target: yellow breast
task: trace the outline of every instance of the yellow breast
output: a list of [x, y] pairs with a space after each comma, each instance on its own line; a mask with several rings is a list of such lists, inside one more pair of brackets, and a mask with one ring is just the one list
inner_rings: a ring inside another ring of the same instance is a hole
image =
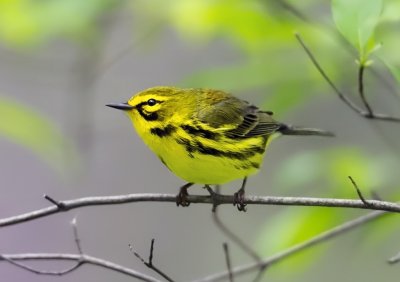
[[261, 165], [267, 141], [266, 137], [256, 137], [241, 139], [231, 139], [217, 132], [213, 132], [209, 129], [200, 131], [189, 125], [182, 124], [178, 125], [164, 125], [155, 121], [150, 128], [147, 123], [140, 124], [143, 122], [139, 119], [133, 122], [137, 132], [147, 145], [174, 174], [188, 182], [200, 184], [222, 184], [237, 179], [241, 179], [258, 171]]

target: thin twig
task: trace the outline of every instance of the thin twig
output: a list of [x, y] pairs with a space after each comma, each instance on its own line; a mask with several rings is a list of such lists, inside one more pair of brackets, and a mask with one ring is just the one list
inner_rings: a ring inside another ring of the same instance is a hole
[[73, 228], [73, 231], [75, 243], [77, 247], [78, 252], [81, 254], [83, 254], [83, 252], [80, 239], [79, 237], [77, 225], [77, 221], [76, 217], [72, 220], [71, 224]]
[[52, 270], [43, 270], [37, 269], [28, 265], [14, 260], [14, 259], [4, 256], [0, 255], [0, 260], [2, 259], [17, 267], [18, 267], [32, 273], [40, 275], [44, 275], [61, 276], [65, 275], [79, 268], [84, 262], [78, 259], [74, 265], [63, 270], [56, 270], [58, 271]]
[[328, 76], [322, 68], [310, 50], [304, 42], [299, 33], [296, 32], [295, 35], [296, 38], [303, 48], [305, 52], [306, 52], [310, 59], [323, 77], [328, 83], [342, 101], [355, 111], [359, 113], [362, 110], [342, 93], [335, 85]]
[[[368, 201], [369, 205], [368, 207], [360, 200], [324, 198], [298, 197], [255, 196], [246, 196], [245, 200], [245, 204], [254, 205], [313, 206], [324, 207], [353, 208], [360, 209], [379, 210], [400, 213], [400, 205], [396, 203], [392, 202], [372, 200]], [[131, 194], [111, 196], [102, 196], [78, 198], [71, 200], [67, 200], [60, 202], [69, 210], [85, 207], [92, 206], [117, 205], [138, 202], [167, 202], [176, 203], [176, 195], [172, 194], [154, 194], [141, 193], [137, 194]], [[18, 215], [0, 219], [0, 227], [3, 226], [13, 225], [29, 221], [62, 212], [57, 206], [52, 205], [48, 207]], [[189, 195], [188, 200], [193, 204], [214, 204], [214, 200], [209, 196], [201, 195]], [[218, 205], [227, 204], [232, 205], [234, 199], [232, 195], [220, 195], [217, 197]]]
[[[386, 114], [373, 113], [372, 111], [366, 111], [362, 109], [358, 106], [352, 101], [342, 92], [338, 89], [322, 68], [314, 56], [301, 38], [300, 34], [296, 32], [295, 35], [296, 38], [314, 65], [323, 77], [328, 83], [341, 100], [354, 111], [362, 116], [366, 118], [395, 122], [400, 122], [400, 118], [391, 116]], [[363, 69], [359, 71], [359, 81], [362, 81], [363, 75], [364, 70]], [[364, 96], [363, 86], [359, 83], [359, 91], [361, 95], [360, 88]], [[366, 105], [369, 106], [367, 102]]]
[[364, 78], [363, 80], [364, 75], [365, 65], [360, 62], [358, 74], [358, 86], [359, 94], [364, 105], [368, 113], [368, 116], [372, 118], [374, 115], [373, 111], [366, 98], [364, 91]]
[[[85, 264], [89, 264], [94, 265], [117, 272], [127, 275], [127, 276], [139, 279], [140, 281], [153, 282], [162, 282], [155, 278], [141, 273], [134, 270], [114, 263], [109, 261], [84, 254], [72, 254], [50, 253], [27, 253], [25, 254], [4, 254], [0, 255], [0, 260], [6, 261], [20, 267], [19, 261], [31, 261], [33, 260], [38, 261], [42, 260], [69, 261], [75, 261], [77, 265], [64, 271], [48, 271], [34, 272], [38, 274], [49, 275], [57, 275], [57, 276], [69, 273], [70, 272]], [[28, 268], [22, 267], [28, 271], [29, 266]]]
[[247, 254], [251, 257], [257, 262], [261, 262], [261, 257], [249, 246], [238, 236], [223, 223], [219, 216], [218, 211], [217, 209], [212, 215], [213, 220], [216, 225], [225, 235], [237, 245]]
[[229, 280], [230, 282], [234, 282], [234, 277], [233, 277], [231, 264], [229, 250], [227, 242], [223, 243], [223, 248], [225, 256], [226, 264], [227, 264], [227, 268], [229, 276]]
[[54, 199], [48, 195], [46, 194], [44, 194], [43, 197], [48, 201], [53, 204], [59, 209], [64, 211], [68, 210], [67, 209], [63, 203]]
[[[138, 272], [104, 260], [96, 258], [83, 254], [76, 221], [75, 217], [71, 223], [73, 229], [74, 239], [80, 255], [70, 254], [28, 254], [6, 255], [0, 255], [0, 259], [8, 262], [13, 265], [33, 273], [40, 275], [45, 275], [62, 276], [74, 271], [84, 264], [91, 264], [106, 268], [137, 278], [142, 281], [160, 282], [152, 277], [151, 277]], [[72, 266], [63, 270], [39, 270], [18, 261], [21, 260], [71, 260], [77, 262]]]
[[[216, 185], [216, 192], [214, 192], [210, 186], [206, 187], [209, 192], [211, 197], [213, 200], [213, 214], [212, 214], [214, 222], [219, 229], [229, 238], [235, 243], [246, 253], [251, 257], [258, 263], [261, 262], [261, 257], [247, 244], [238, 236], [222, 222], [217, 211], [218, 205], [217, 201], [217, 197], [220, 196], [220, 185]], [[253, 282], [257, 282], [261, 279], [263, 274], [267, 268], [266, 266], [260, 266], [259, 270]]]
[[[337, 29], [332, 27], [332, 25], [327, 25], [321, 22], [316, 22], [311, 18], [304, 14], [294, 6], [287, 2], [283, 0], [278, 0], [278, 3], [285, 9], [292, 13], [296, 17], [301, 20], [307, 23], [313, 22], [314, 26], [319, 25], [323, 26], [325, 31], [329, 31], [337, 35], [339, 34]], [[394, 98], [400, 99], [397, 88], [383, 75], [379, 72], [372, 68], [371, 67], [370, 71], [377, 79], [379, 81], [387, 88]], [[345, 48], [346, 51], [353, 55], [357, 55], [354, 48], [345, 40], [343, 36], [337, 36]]]
[[354, 179], [350, 176], [348, 176], [348, 177], [353, 185], [353, 187], [354, 187], [356, 191], [358, 196], [363, 203], [367, 206], [369, 206], [369, 202], [365, 199], [362, 193]]
[[153, 264], [153, 260], [154, 244], [155, 240], [154, 237], [151, 241], [151, 244], [150, 249], [148, 262], [145, 261], [140, 254], [136, 252], [131, 244], [129, 244], [129, 248], [132, 253], [146, 266], [161, 276], [165, 279], [170, 282], [174, 282], [174, 280], [167, 275], [162, 271], [155, 266]]
[[278, 4], [280, 4], [282, 8], [286, 9], [288, 11], [296, 17], [301, 20], [308, 23], [310, 22], [310, 19], [298, 9], [293, 5], [284, 0], [277, 0]]
[[263, 264], [259, 266], [259, 269], [256, 276], [253, 280], [252, 282], [258, 282], [262, 280], [260, 279], [262, 279], [265, 272], [267, 271], [265, 271], [268, 267], [269, 266], [263, 265]]
[[[229, 228], [223, 223], [219, 216], [218, 211], [218, 205], [213, 204], [213, 210], [212, 217], [216, 226], [231, 240], [237, 245], [246, 253], [256, 261], [256, 263], [261, 263], [262, 259], [247, 243], [238, 236]], [[254, 281], [252, 282], [258, 281], [262, 276], [267, 267], [261, 266], [260, 267], [258, 273]]]
[[[14, 261], [12, 259], [4, 257], [4, 260], [8, 261], [11, 264], [18, 267], [30, 272], [37, 274], [44, 275], [54, 275], [61, 276], [69, 273], [72, 272], [80, 267], [83, 263], [82, 259], [79, 260], [72, 266], [63, 270], [53, 271], [55, 270], [40, 270], [22, 263]], [[83, 255], [82, 249], [79, 236], [78, 237], [78, 232], [77, 227], [76, 218], [74, 218], [71, 223], [73, 230], [74, 238], [79, 254]]]
[[[390, 213], [385, 212], [381, 211], [375, 211], [365, 215], [352, 220], [319, 234], [315, 236], [310, 239], [300, 243], [292, 247], [267, 258], [263, 259], [261, 263], [252, 263], [245, 265], [239, 266], [232, 269], [232, 273], [236, 276], [250, 272], [258, 269], [262, 266], [270, 266], [280, 262], [284, 259], [306, 249], [318, 244], [320, 244], [354, 229], [359, 226], [370, 222]], [[224, 280], [228, 277], [229, 273], [225, 271], [219, 273], [213, 274], [199, 279], [192, 282], [211, 282]]]

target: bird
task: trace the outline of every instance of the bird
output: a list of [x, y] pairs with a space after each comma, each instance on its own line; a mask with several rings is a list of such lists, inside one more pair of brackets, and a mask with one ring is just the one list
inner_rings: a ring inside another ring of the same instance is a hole
[[121, 110], [127, 114], [139, 136], [169, 170], [177, 176], [185, 181], [185, 185], [181, 186], [176, 198], [177, 205], [186, 206], [190, 205], [188, 188], [194, 184], [201, 184], [208, 188], [212, 185], [221, 185], [237, 179], [242, 179], [242, 184], [240, 188], [234, 195], [233, 203], [241, 211], [246, 211], [245, 196], [245, 189], [247, 178], [259, 171], [267, 148], [273, 137], [281, 135], [318, 136], [335, 136], [331, 132], [319, 129], [298, 127], [279, 122], [272, 118], [274, 112], [262, 110], [256, 106], [229, 93], [221, 90], [204, 88], [183, 88], [168, 86], [157, 86], [140, 91], [125, 102], [107, 104], [106, 106]]

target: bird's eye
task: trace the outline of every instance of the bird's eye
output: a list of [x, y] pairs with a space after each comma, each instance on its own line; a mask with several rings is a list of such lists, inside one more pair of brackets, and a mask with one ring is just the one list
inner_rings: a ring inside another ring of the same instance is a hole
[[148, 100], [147, 103], [149, 106], [153, 106], [156, 105], [157, 101], [156, 100], [151, 98], [151, 99]]

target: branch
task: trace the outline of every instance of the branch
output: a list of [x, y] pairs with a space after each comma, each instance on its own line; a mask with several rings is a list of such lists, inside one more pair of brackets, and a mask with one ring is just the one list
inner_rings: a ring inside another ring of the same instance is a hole
[[386, 114], [381, 114], [373, 112], [365, 97], [363, 86], [363, 78], [364, 70], [365, 66], [360, 64], [358, 78], [359, 93], [361, 97], [363, 104], [367, 107], [367, 112], [358, 106], [352, 101], [342, 92], [338, 89], [322, 68], [310, 50], [306, 45], [302, 39], [299, 33], [295, 33], [296, 38], [303, 48], [307, 54], [314, 65], [323, 77], [328, 83], [340, 99], [355, 112], [364, 117], [370, 119], [382, 120], [394, 122], [400, 122], [400, 118], [391, 116]]
[[[227, 225], [223, 223], [219, 216], [218, 209], [218, 196], [221, 196], [220, 191], [220, 185], [216, 185], [215, 193], [209, 185], [204, 186], [210, 194], [210, 196], [213, 200], [212, 217], [215, 224], [225, 235], [237, 245], [246, 253], [256, 261], [254, 262], [261, 263], [262, 259], [249, 245], [232, 231]], [[268, 267], [261, 266], [253, 282], [257, 282], [261, 279], [263, 274]], [[226, 256], [228, 271], [231, 271], [230, 261], [228, 255], [228, 246], [225, 242], [224, 249]], [[233, 274], [229, 276], [231, 282], [233, 280]]]
[[231, 263], [230, 258], [228, 245], [227, 243], [223, 243], [223, 248], [225, 256], [225, 258], [227, 266], [228, 273], [229, 279], [230, 282], [234, 282], [234, 279], [231, 268]]
[[[111, 262], [84, 254], [69, 254], [35, 253], [27, 253], [25, 254], [6, 254], [0, 255], [0, 261], [3, 260], [38, 274], [53, 275], [62, 275], [70, 272], [85, 264], [91, 264], [136, 278], [142, 281], [155, 282], [161, 282], [161, 281], [149, 276], [140, 273], [136, 271]], [[281, 261], [286, 258], [312, 246], [328, 241], [328, 240], [354, 229], [359, 226], [390, 214], [382, 211], [375, 211], [368, 214], [347, 222], [343, 224], [322, 233], [310, 239], [270, 257], [265, 258], [262, 261], [237, 267], [230, 270], [205, 277], [194, 282], [208, 282], [219, 281], [228, 278], [230, 274], [234, 276], [250, 272], [262, 268], [266, 268]], [[39, 271], [34, 269], [19, 262], [20, 261], [34, 260], [37, 261], [42, 260], [75, 261], [78, 265], [68, 269], [71, 271]], [[397, 256], [390, 261], [393, 263], [397, 260]]]
[[[64, 207], [62, 209], [55, 205], [11, 217], [0, 219], [0, 227], [22, 223], [54, 214], [59, 213], [78, 208], [90, 206], [98, 206], [124, 204], [138, 202], [170, 202], [175, 204], [176, 200], [176, 195], [172, 194], [156, 194], [145, 193], [141, 194], [133, 194], [110, 196], [106, 196], [86, 197], [62, 201], [58, 202]], [[322, 198], [300, 197], [254, 196], [245, 196], [244, 203], [250, 205], [272, 205], [295, 206], [333, 207], [378, 210], [400, 213], [400, 205], [396, 203], [377, 200], [368, 200], [368, 205], [366, 205], [360, 200], [342, 199]], [[219, 205], [224, 204], [233, 204], [234, 198], [232, 195], [218, 195], [215, 197], [200, 195], [192, 195], [188, 196], [188, 200], [194, 204], [215, 204]]]
[[[98, 258], [84, 254], [69, 254], [47, 253], [27, 253], [25, 254], [4, 254], [0, 255], [0, 261], [6, 261], [12, 263], [12, 264], [38, 274], [49, 275], [55, 275], [59, 276], [70, 272], [76, 269], [80, 266], [87, 264], [95, 265], [103, 268], [112, 270], [143, 281], [150, 282], [161, 282], [161, 281], [152, 277], [138, 272], [132, 269]], [[36, 260], [34, 261], [43, 260], [72, 261], [76, 261], [77, 266], [68, 269], [72, 270], [70, 271], [38, 271], [17, 261], [26, 261], [28, 260]], [[30, 268], [31, 270], [27, 269]]]
[[129, 243], [129, 247], [132, 253], [146, 266], [161, 276], [166, 280], [170, 282], [175, 282], [171, 278], [155, 266], [153, 264], [153, 257], [154, 245], [155, 239], [152, 239], [151, 242], [149, 257], [148, 262], [145, 261], [141, 256], [141, 255], [134, 250], [132, 245], [130, 244]]
[[[6, 254], [0, 255], [0, 261], [2, 260], [6, 261], [15, 266], [38, 275], [42, 275], [63, 276], [76, 270], [84, 264], [86, 263], [95, 265], [121, 273], [138, 279], [142, 281], [155, 282], [161, 282], [154, 278], [125, 267], [113, 263], [105, 260], [92, 257], [83, 253], [81, 243], [78, 232], [77, 221], [75, 217], [71, 223], [73, 230], [74, 240], [79, 253], [78, 255], [74, 254], [16, 254], [8, 255]], [[75, 265], [63, 270], [41, 270], [30, 266], [19, 261], [21, 260], [70, 260], [75, 261]], [[150, 264], [152, 259], [152, 248], [151, 249]], [[153, 240], [152, 242], [152, 246], [153, 248]], [[167, 280], [172, 282], [171, 280]]]
[[[365, 215], [352, 220], [326, 231], [315, 236], [310, 239], [296, 245], [288, 249], [271, 256], [264, 259], [259, 263], [253, 263], [236, 267], [231, 270], [232, 274], [236, 276], [238, 275], [247, 273], [258, 269], [261, 267], [268, 267], [272, 265], [280, 262], [284, 259], [306, 249], [318, 244], [323, 243], [329, 240], [345, 233], [354, 229], [359, 226], [367, 223], [377, 219], [384, 215], [388, 215], [388, 213], [381, 211], [374, 211]], [[220, 281], [228, 277], [229, 273], [227, 271], [218, 273], [193, 281], [194, 282], [209, 282]]]
[[[262, 258], [243, 240], [238, 236], [230, 229], [223, 223], [219, 216], [217, 205], [213, 201], [213, 212], [212, 214], [213, 220], [216, 226], [231, 240], [237, 245], [246, 253], [251, 257], [253, 258], [255, 262], [259, 264], [262, 262]], [[267, 267], [260, 266], [258, 273], [253, 281], [254, 282], [258, 281], [262, 278], [262, 274], [264, 273], [267, 268]], [[212, 197], [216, 197], [221, 194], [215, 193], [211, 193], [212, 189], [211, 191], [209, 191]], [[216, 188], [219, 190], [219, 187]]]
[[364, 75], [365, 65], [360, 62], [359, 64], [358, 77], [358, 88], [359, 94], [361, 98], [362, 102], [367, 110], [368, 115], [369, 117], [373, 117], [374, 115], [372, 108], [369, 104], [366, 98], [364, 91], [364, 78], [363, 80]]
[[350, 176], [347, 177], [350, 179], [350, 180], [357, 193], [357, 194], [360, 199], [364, 204], [365, 206], [369, 206], [369, 202], [366, 200], [358, 186], [354, 179]]

